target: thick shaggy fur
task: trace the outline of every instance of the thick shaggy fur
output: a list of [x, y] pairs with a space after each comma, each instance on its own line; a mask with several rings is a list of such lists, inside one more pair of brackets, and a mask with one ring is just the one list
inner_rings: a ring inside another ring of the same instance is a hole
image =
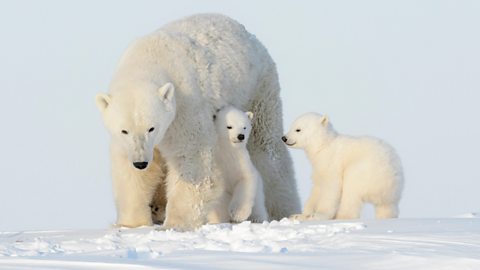
[[356, 219], [360, 217], [361, 209], [364, 202], [374, 204], [377, 218], [398, 218], [398, 206], [403, 185], [403, 174], [400, 160], [393, 148], [381, 140], [370, 137], [353, 137], [338, 134], [329, 122], [328, 117], [313, 113], [308, 113], [298, 118], [292, 125], [289, 131], [283, 139], [290, 147], [304, 149], [313, 167], [313, 189], [301, 215], [293, 215], [293, 218], [301, 220], [318, 219]]
[[214, 163], [213, 150], [217, 142], [212, 116], [218, 108], [230, 104], [244, 111], [252, 111], [255, 115], [252, 133], [248, 146], [252, 160], [264, 180], [267, 209], [271, 218], [278, 219], [288, 216], [299, 211], [299, 201], [290, 158], [287, 149], [279, 139], [282, 133], [282, 114], [277, 73], [274, 63], [261, 43], [240, 24], [225, 16], [210, 14], [192, 16], [169, 24], [155, 32], [137, 40], [128, 48], [120, 62], [111, 84], [109, 94], [97, 94], [97, 104], [102, 112], [105, 124], [112, 135], [112, 172], [117, 204], [118, 224], [128, 226], [151, 225], [151, 210], [149, 206], [153, 194], [153, 190], [132, 189], [131, 186], [143, 186], [145, 171], [134, 168], [133, 163], [152, 162], [154, 148], [158, 148], [168, 164], [166, 218], [164, 224], [165, 228], [191, 229], [205, 223], [212, 201], [215, 201], [221, 189], [218, 182], [219, 172]]
[[263, 188], [263, 184], [261, 176], [251, 161], [249, 153], [246, 146], [251, 130], [251, 119], [255, 116], [250, 112], [243, 112], [231, 106], [228, 106], [218, 111], [215, 118], [215, 126], [217, 131], [218, 141], [215, 150], [215, 159], [221, 169], [224, 182], [224, 192], [220, 198], [209, 219], [209, 223], [242, 222], [248, 218], [252, 221], [257, 222], [262, 222], [269, 219], [265, 206], [265, 200]]

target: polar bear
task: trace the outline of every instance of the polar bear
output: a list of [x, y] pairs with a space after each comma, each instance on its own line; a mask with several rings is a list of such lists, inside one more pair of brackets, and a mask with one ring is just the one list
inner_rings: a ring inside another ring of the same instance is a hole
[[154, 149], [159, 150], [167, 165], [166, 190], [167, 198], [165, 228], [192, 229], [206, 223], [206, 216], [218, 195], [218, 169], [214, 164], [213, 150], [217, 140], [212, 116], [217, 109], [229, 104], [244, 111], [252, 111], [255, 115], [252, 133], [248, 146], [252, 161], [264, 180], [266, 206], [271, 219], [279, 219], [299, 212], [300, 205], [290, 157], [287, 149], [280, 139], [283, 133], [281, 100], [279, 94], [280, 89], [275, 65], [265, 47], [239, 23], [223, 15], [211, 14], [199, 14], [170, 23], [151, 34], [140, 38], [131, 44], [122, 57], [112, 80], [108, 94], [100, 93], [96, 95], [96, 103], [102, 114], [105, 125], [111, 136], [111, 155], [113, 184], [117, 213], [117, 225], [133, 227], [152, 224], [150, 204], [157, 182], [161, 181], [151, 168]]
[[210, 223], [239, 222], [245, 221], [248, 217], [251, 221], [258, 222], [262, 222], [269, 219], [265, 206], [265, 202], [262, 179], [260, 174], [251, 161], [246, 145], [248, 141], [252, 127], [251, 122], [254, 113], [241, 111], [231, 106], [227, 106], [219, 110], [214, 117], [215, 126], [218, 138], [218, 142], [216, 146], [214, 155], [217, 163], [221, 169], [224, 182], [224, 191], [210, 217]]
[[302, 213], [292, 217], [299, 220], [318, 219], [359, 219], [363, 202], [374, 204], [376, 218], [398, 218], [398, 205], [401, 195], [403, 184], [403, 174], [400, 160], [393, 148], [381, 140], [370, 137], [353, 137], [338, 134], [330, 123], [327, 116], [314, 113], [306, 113], [295, 120], [287, 134], [281, 138], [289, 147], [304, 149], [313, 167], [313, 188]]

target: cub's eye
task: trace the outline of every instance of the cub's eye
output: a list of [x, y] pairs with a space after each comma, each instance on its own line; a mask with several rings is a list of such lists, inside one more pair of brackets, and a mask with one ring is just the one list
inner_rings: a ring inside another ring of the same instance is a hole
[[128, 134], [128, 131], [124, 130], [120, 131], [124, 134]]
[[154, 131], [155, 129], [156, 128], [152, 127], [147, 131], [150, 133]]
[[302, 130], [300, 129], [296, 129], [296, 132], [300, 132]]
[[232, 129], [232, 126], [227, 126], [227, 129]]
[[247, 127], [243, 127], [244, 131], [246, 128]]

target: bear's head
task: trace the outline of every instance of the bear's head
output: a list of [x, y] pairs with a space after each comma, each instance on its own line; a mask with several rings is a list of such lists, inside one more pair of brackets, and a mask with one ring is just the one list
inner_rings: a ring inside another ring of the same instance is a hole
[[282, 137], [283, 142], [290, 147], [295, 148], [306, 148], [309, 146], [315, 146], [323, 143], [335, 133], [330, 123], [327, 115], [322, 115], [315, 113], [306, 113], [297, 118], [293, 123], [290, 128], [290, 129], [286, 135]]
[[154, 84], [136, 85], [129, 90], [120, 91], [116, 91], [110, 95], [101, 93], [97, 94], [96, 99], [96, 104], [102, 114], [105, 125], [111, 135], [112, 143], [121, 147], [125, 152], [132, 165], [136, 168], [141, 170], [147, 168], [149, 163], [153, 158], [154, 147], [163, 139], [167, 129], [175, 118], [176, 106], [174, 92], [174, 87], [171, 83], [167, 83], [159, 88]]
[[252, 128], [251, 123], [253, 116], [253, 112], [244, 112], [239, 110], [232, 106], [228, 106], [218, 110], [214, 120], [216, 128], [220, 141], [225, 142], [229, 142], [233, 146], [244, 146], [248, 139]]

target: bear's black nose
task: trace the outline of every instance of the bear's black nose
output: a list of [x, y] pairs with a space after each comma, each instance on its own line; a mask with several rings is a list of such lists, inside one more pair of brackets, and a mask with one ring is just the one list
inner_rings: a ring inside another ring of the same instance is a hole
[[145, 169], [148, 165], [148, 162], [133, 162], [134, 167], [141, 170]]
[[244, 140], [245, 137], [244, 134], [239, 134], [237, 138], [241, 141]]
[[283, 137], [281, 138], [283, 142], [287, 142], [287, 138], [285, 136], [281, 136]]

